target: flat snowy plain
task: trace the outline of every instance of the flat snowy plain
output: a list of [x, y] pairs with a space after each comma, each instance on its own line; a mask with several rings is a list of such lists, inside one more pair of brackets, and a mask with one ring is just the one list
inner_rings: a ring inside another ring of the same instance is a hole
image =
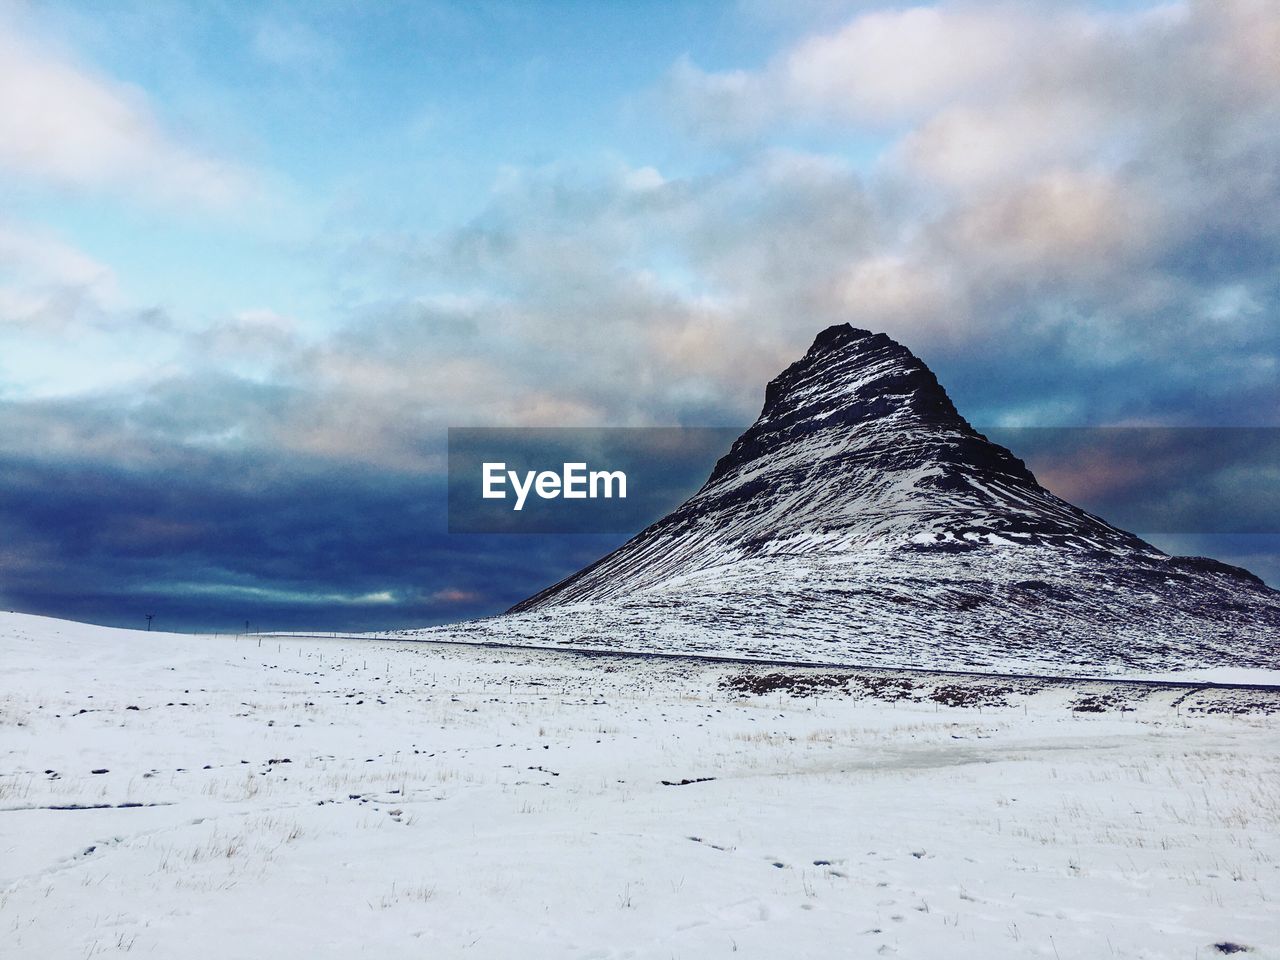
[[1270, 693], [1201, 695], [1179, 688], [1016, 686], [881, 673], [859, 680], [808, 672], [813, 683], [778, 687], [777, 668], [412, 643], [145, 634], [0, 613], [0, 957], [47, 959], [128, 955], [169, 958], [533, 958], [874, 957], [1210, 958], [1243, 945], [1246, 957], [1280, 957], [1280, 717]]

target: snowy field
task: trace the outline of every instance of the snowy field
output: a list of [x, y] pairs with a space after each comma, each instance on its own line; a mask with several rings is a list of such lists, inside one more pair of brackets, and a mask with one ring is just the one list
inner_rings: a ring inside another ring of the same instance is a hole
[[1274, 693], [997, 682], [898, 674], [841, 675], [716, 664], [371, 641], [147, 635], [0, 613], [0, 957], [48, 960], [126, 955], [167, 958], [534, 958], [873, 957], [1209, 958], [1247, 947], [1246, 957], [1280, 957], [1280, 717]]

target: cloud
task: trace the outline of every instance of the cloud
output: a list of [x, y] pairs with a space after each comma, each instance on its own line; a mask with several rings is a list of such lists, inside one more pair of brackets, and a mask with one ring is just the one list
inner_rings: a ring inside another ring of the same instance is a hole
[[1011, 5], [997, 2], [957, 3], [860, 12], [839, 29], [801, 39], [757, 70], [703, 71], [686, 58], [673, 66], [667, 81], [669, 104], [695, 134], [763, 140], [809, 125], [836, 131], [877, 129], [888, 142], [889, 173], [917, 175], [928, 185], [958, 188], [998, 182], [1065, 164], [1119, 169], [1139, 156], [1148, 161], [1163, 153], [1165, 174], [1193, 160], [1205, 166], [1241, 159], [1240, 152], [1273, 142], [1280, 77], [1280, 21], [1268, 0], [1193, 0], [1117, 12], [1070, 5]]
[[97, 73], [21, 35], [0, 19], [0, 167], [13, 176], [65, 188], [119, 191], [164, 204], [226, 210], [252, 195], [256, 188], [247, 170], [183, 142], [165, 128], [139, 90]]
[[[828, 323], [848, 321], [889, 332], [921, 350], [963, 401], [989, 420], [1024, 418], [1030, 411], [1093, 422], [1220, 417], [1233, 391], [1263, 401], [1275, 397], [1277, 266], [1280, 262], [1280, 125], [1262, 122], [1279, 108], [1264, 5], [1236, 2], [1113, 12], [976, 3], [859, 12], [841, 26], [797, 41], [761, 68], [706, 74], [731, 101], [725, 111], [752, 110], [756, 142], [693, 174], [597, 158], [504, 169], [484, 207], [468, 222], [439, 231], [356, 232], [335, 260], [339, 286], [364, 297], [343, 302], [347, 322], [333, 334], [305, 336], [306, 323], [263, 307], [217, 319], [188, 334], [164, 372], [132, 400], [135, 409], [164, 409], [167, 431], [176, 411], [191, 411], [182, 442], [239, 444], [430, 472], [439, 468], [438, 450], [425, 440], [450, 425], [740, 423], [758, 409], [761, 387]], [[833, 151], [784, 145], [798, 118], [850, 133], [872, 122], [887, 130], [882, 160], [868, 172]], [[1022, 369], [1051, 362], [1056, 373], [1049, 384]], [[703, 72], [684, 60], [674, 73]]]
[[[941, 371], [966, 391], [979, 361], [1005, 368], [1026, 356], [1052, 360], [1061, 394], [1040, 399], [1092, 421], [1154, 416], [1189, 421], [1222, 414], [1231, 393], [1280, 397], [1264, 378], [1276, 366], [1280, 203], [1280, 22], [1266, 0], [1199, 1], [1120, 9], [974, 2], [860, 11], [840, 26], [800, 39], [756, 69], [705, 71], [686, 59], [675, 64], [666, 82], [667, 102], [695, 135], [736, 141], [734, 155], [751, 154], [762, 144], [800, 137], [835, 143], [872, 132], [881, 148], [864, 190], [876, 222], [874, 246], [825, 251], [831, 265], [846, 257], [833, 283], [816, 270], [805, 278], [812, 296], [827, 290], [849, 319], [929, 346]], [[1100, 371], [1128, 374], [1103, 392], [1090, 388]], [[1241, 404], [1235, 415], [1253, 423], [1255, 408]]]
[[[241, 629], [246, 619], [257, 629], [370, 629], [416, 625], [490, 613], [513, 603], [614, 547], [619, 537], [449, 536], [444, 531], [443, 487], [417, 475], [271, 453], [169, 448], [153, 461], [117, 460], [110, 451], [80, 450], [38, 457], [0, 454], [0, 607], [133, 626], [153, 612], [157, 625], [218, 630]], [[72, 421], [86, 414], [83, 401], [61, 409], [61, 418]], [[0, 421], [9, 429], [12, 407], [0, 403]]]
[[63, 331], [80, 319], [100, 317], [105, 311], [121, 305], [115, 274], [111, 268], [63, 241], [47, 230], [0, 221], [0, 329], [17, 327], [34, 328], [46, 333]]
[[918, 7], [901, 10], [873, 11], [860, 15], [834, 34], [807, 38], [772, 64], [763, 82], [770, 91], [782, 87], [779, 108], [794, 105], [839, 119], [896, 121], [934, 108], [941, 102], [965, 96], [1003, 78], [1030, 54], [1024, 43], [1035, 36], [1025, 15], [1012, 8], [944, 10], [932, 7]]
[[[467, 395], [471, 423], [630, 424], [681, 422], [690, 418], [737, 422], [758, 403], [762, 384], [811, 339], [813, 328], [834, 319], [829, 289], [852, 254], [870, 249], [874, 220], [856, 174], [840, 160], [780, 149], [763, 151], [740, 165], [696, 177], [666, 177], [653, 167], [552, 165], [504, 172], [487, 207], [463, 227], [432, 234], [361, 237], [346, 259], [352, 271], [382, 270], [404, 291], [404, 300], [382, 306], [391, 313], [353, 329], [324, 362], [343, 372], [369, 361], [367, 383], [426, 386], [415, 371], [430, 358], [440, 386], [435, 396], [453, 398], [455, 382]], [[421, 299], [421, 290], [485, 291], [485, 298]]]
[[760, 70], [703, 71], [687, 58], [677, 62], [668, 78], [668, 93], [689, 119], [688, 129], [697, 134], [731, 138], [763, 135], [780, 122], [859, 123], [893, 127], [926, 115], [941, 105], [999, 82], [1035, 56], [1033, 43], [1045, 37], [1033, 14], [1008, 6], [975, 6], [944, 9], [929, 7], [864, 11], [833, 32], [808, 37], [776, 56]]
[[474, 591], [464, 590], [453, 588], [445, 588], [432, 593], [432, 599], [438, 602], [449, 604], [473, 603], [483, 597]]

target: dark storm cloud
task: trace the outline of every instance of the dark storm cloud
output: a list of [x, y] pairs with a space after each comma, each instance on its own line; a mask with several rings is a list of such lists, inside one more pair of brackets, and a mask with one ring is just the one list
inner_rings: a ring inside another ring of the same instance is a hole
[[444, 477], [445, 431], [412, 416], [410, 400], [393, 396], [376, 418], [366, 409], [342, 412], [344, 395], [230, 377], [165, 379], [134, 395], [0, 404], [0, 603], [11, 609], [134, 625], [145, 612], [172, 628], [234, 629], [248, 619], [257, 628], [363, 629], [437, 622], [496, 612], [601, 555], [618, 542], [619, 537], [531, 538], [448, 536]]
[[[612, 535], [448, 534], [445, 476], [296, 453], [198, 448], [172, 440], [209, 426], [188, 396], [128, 423], [118, 412], [61, 403], [43, 409], [42, 430], [71, 440], [101, 436], [99, 448], [71, 455], [66, 447], [0, 456], [0, 604], [12, 609], [135, 626], [147, 612], [170, 629], [236, 630], [247, 620], [257, 629], [373, 629], [429, 624], [497, 612], [595, 559], [694, 492], [735, 431], [483, 431], [493, 453], [558, 462], [571, 454], [627, 452], [645, 489], [608, 523], [577, 522], [572, 528], [622, 530]], [[1209, 552], [1274, 577], [1275, 532], [1280, 527], [1275, 478], [1280, 475], [1280, 430], [989, 429], [991, 436], [1025, 458], [1049, 487], [1113, 522], [1143, 532], [1163, 532], [1162, 546]], [[33, 420], [31, 408], [0, 409], [8, 429]], [[444, 435], [423, 434], [420, 444], [443, 452]], [[531, 510], [531, 523], [508, 529], [568, 529], [539, 523]]]
[[8, 608], [135, 626], [147, 612], [171, 628], [238, 629], [247, 619], [257, 628], [365, 629], [429, 623], [495, 612], [608, 551], [620, 538], [557, 538], [450, 536], [445, 532], [444, 486], [438, 478], [315, 461], [187, 451], [180, 469], [88, 461], [0, 457], [0, 600]]
[[1039, 482], [1060, 496], [1125, 529], [1142, 533], [1180, 535], [1280, 534], [1280, 428], [1223, 428], [1205, 427], [995, 428], [983, 430], [990, 439], [1012, 450], [1032, 468]]

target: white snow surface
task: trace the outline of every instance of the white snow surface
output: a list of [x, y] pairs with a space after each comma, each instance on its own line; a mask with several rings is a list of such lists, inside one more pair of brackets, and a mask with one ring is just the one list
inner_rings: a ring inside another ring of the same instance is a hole
[[[1191, 688], [974, 680], [885, 672], [858, 677], [794, 670], [813, 690], [742, 692], [725, 680], [768, 681], [770, 667], [405, 642], [148, 634], [0, 613], [0, 956], [8, 958], [483, 958], [862, 957], [1211, 958], [1221, 942], [1249, 947], [1245, 957], [1280, 957], [1280, 745], [1270, 692], [1216, 693], [1213, 701]], [[1107, 706], [1100, 714], [1071, 709], [1086, 702]], [[953, 707], [958, 693], [985, 706]]]
[[1182, 683], [1198, 683], [1223, 685], [1280, 687], [1280, 670], [1223, 667], [1152, 673], [1136, 673], [1117, 676], [1113, 679], [1137, 680]]

